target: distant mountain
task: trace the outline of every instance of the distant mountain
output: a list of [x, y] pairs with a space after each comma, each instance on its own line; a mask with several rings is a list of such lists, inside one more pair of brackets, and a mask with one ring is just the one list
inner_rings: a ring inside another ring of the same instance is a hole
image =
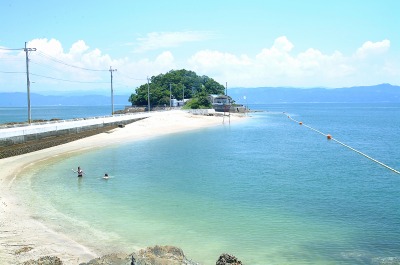
[[390, 102], [400, 102], [400, 86], [395, 86], [388, 84], [381, 84], [379, 85], [329, 89], [325, 88], [317, 88], [303, 89], [295, 88], [273, 87], [245, 88], [236, 88], [228, 89], [228, 94], [238, 103], [256, 104], [269, 103], [288, 103], [311, 102], [332, 102], [337, 103], [341, 102], [356, 103]]
[[[389, 102], [400, 102], [400, 86], [395, 86], [388, 84], [382, 84], [378, 85], [328, 89], [326, 88], [307, 88], [264, 87], [252, 88], [234, 88], [228, 89], [228, 94], [238, 103], [254, 104], [273, 103], [325, 102], [332, 102], [337, 103], [341, 102], [358, 103]], [[31, 93], [31, 106], [49, 106], [53, 105], [76, 106], [89, 106], [110, 105], [111, 101], [110, 96], [98, 95], [54, 96], [47, 96]], [[0, 107], [20, 107], [27, 106], [27, 97], [26, 93], [0, 93]], [[114, 105], [131, 105], [128, 101], [130, 95], [114, 95]]]
[[[31, 99], [31, 106], [52, 106], [56, 105], [71, 106], [90, 106], [111, 105], [111, 96], [96, 95], [76, 96], [46, 96], [34, 93], [32, 93], [30, 97]], [[20, 107], [27, 106], [27, 94], [18, 92], [19, 93], [0, 93], [0, 107]], [[130, 105], [130, 102], [128, 102], [130, 95], [114, 95], [114, 105]]]

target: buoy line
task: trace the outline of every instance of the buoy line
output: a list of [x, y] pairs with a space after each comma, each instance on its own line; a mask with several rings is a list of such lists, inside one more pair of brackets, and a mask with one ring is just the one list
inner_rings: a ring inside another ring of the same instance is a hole
[[400, 175], [400, 172], [397, 170], [377, 160], [354, 148], [339, 141], [334, 138], [329, 134], [325, 134], [318, 130], [310, 126], [306, 125], [302, 122], [294, 119], [290, 116], [283, 112], [284, 116], [285, 115], [291, 120], [297, 123], [302, 126], [306, 127], [326, 137], [327, 137], [328, 140], [332, 140], [345, 147], [361, 155], [378, 164]]

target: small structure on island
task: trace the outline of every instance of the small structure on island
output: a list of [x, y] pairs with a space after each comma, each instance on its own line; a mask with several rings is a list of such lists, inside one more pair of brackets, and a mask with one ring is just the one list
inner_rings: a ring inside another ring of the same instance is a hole
[[220, 95], [210, 94], [208, 98], [211, 103], [214, 110], [218, 112], [230, 112], [230, 106], [231, 104], [230, 99], [228, 96], [224, 95]]
[[242, 105], [233, 103], [230, 97], [226, 95], [220, 95], [210, 94], [208, 97], [211, 103], [214, 110], [218, 112], [242, 113], [246, 113], [246, 107]]
[[177, 107], [178, 105], [178, 100], [173, 98], [174, 99], [170, 99], [171, 108], [172, 107]]
[[174, 107], [181, 107], [185, 105], [187, 101], [191, 100], [189, 99], [184, 99], [182, 100], [176, 100], [176, 106]]
[[216, 104], [217, 105], [230, 104], [230, 98], [228, 96], [224, 95], [220, 95], [210, 94], [209, 97], [208, 97], [212, 105]]

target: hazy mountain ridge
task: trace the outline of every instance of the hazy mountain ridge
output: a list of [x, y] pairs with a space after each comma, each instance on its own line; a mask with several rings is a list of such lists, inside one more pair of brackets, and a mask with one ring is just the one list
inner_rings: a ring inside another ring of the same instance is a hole
[[[400, 102], [400, 86], [395, 86], [388, 84], [379, 84], [381, 85], [369, 86], [362, 86], [342, 88], [334, 88], [330, 89], [324, 88], [311, 88], [307, 89], [293, 88], [271, 87], [247, 88], [236, 88], [228, 89], [228, 94], [239, 103], [247, 103], [251, 104], [258, 103], [288, 103], [311, 102], [330, 102], [337, 103], [341, 102], [356, 103], [390, 102]], [[244, 98], [245, 95], [246, 101]]]
[[[51, 95], [47, 96], [34, 93], [31, 93], [31, 106], [52, 106], [56, 105], [71, 106], [90, 106], [111, 105], [111, 96], [95, 95], [87, 95], [65, 96], [58, 96]], [[16, 93], [0, 93], [0, 106], [5, 107], [20, 107], [27, 106], [27, 93], [18, 92]], [[114, 95], [114, 105], [131, 105], [128, 101], [130, 95]]]
[[[373, 86], [364, 86], [341, 88], [334, 88], [330, 89], [324, 88], [296, 88], [274, 87], [242, 88], [234, 88], [228, 89], [228, 94], [238, 103], [254, 104], [271, 103], [325, 102], [371, 103], [378, 102], [400, 102], [400, 86], [395, 86], [388, 84], [382, 84]], [[50, 106], [54, 105], [75, 106], [88, 106], [111, 105], [111, 101], [110, 96], [96, 95], [54, 96], [47, 96], [31, 93], [31, 106]], [[26, 93], [17, 92], [19, 93], [0, 93], [0, 106], [5, 107], [18, 107], [27, 106], [27, 97]], [[131, 105], [128, 101], [130, 95], [114, 95], [114, 105]]]

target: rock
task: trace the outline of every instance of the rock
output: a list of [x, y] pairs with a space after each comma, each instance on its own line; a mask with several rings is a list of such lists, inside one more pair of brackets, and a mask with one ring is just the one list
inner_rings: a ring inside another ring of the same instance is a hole
[[216, 263], [216, 265], [242, 265], [242, 262], [238, 260], [235, 256], [228, 254], [224, 253], [223, 255], [222, 253]]
[[26, 247], [23, 247], [15, 251], [14, 254], [16, 255], [26, 252], [28, 252], [33, 249], [33, 248], [29, 246], [24, 246]]
[[[121, 254], [111, 254], [100, 257], [92, 260], [87, 263], [82, 263], [79, 265], [103, 265], [107, 264], [120, 265], [198, 265], [198, 263], [193, 262], [187, 259], [182, 250], [182, 249], [176, 247], [170, 246], [155, 246], [153, 247], [148, 247], [139, 251], [138, 253], [134, 253], [129, 255], [120, 253]], [[134, 261], [133, 263], [132, 257], [134, 257]]]
[[59, 257], [53, 256], [45, 256], [43, 257], [42, 257], [37, 260], [30, 260], [23, 263], [21, 264], [26, 265], [61, 265], [63, 264]]
[[190, 261], [184, 256], [183, 250], [177, 247], [171, 246], [155, 246], [153, 247], [149, 247], [145, 249], [139, 251], [137, 261], [137, 265], [193, 265], [198, 264]]
[[102, 265], [106, 264], [121, 265], [130, 265], [132, 255], [129, 255], [121, 253], [113, 253], [94, 259], [93, 259], [86, 263], [80, 263], [80, 265]]

